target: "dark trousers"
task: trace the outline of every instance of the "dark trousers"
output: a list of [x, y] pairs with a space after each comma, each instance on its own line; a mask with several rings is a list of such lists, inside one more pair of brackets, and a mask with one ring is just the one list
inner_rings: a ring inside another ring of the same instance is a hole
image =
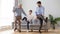
[[31, 32], [33, 32], [32, 20], [30, 21], [31, 22], [27, 21], [27, 28], [29, 31], [29, 24], [31, 23], [30, 27], [31, 25]]
[[27, 21], [27, 28], [29, 31], [29, 23], [31, 22]]
[[43, 15], [37, 15], [37, 17], [40, 21], [39, 32], [42, 28], [44, 18]]
[[[31, 23], [32, 24], [32, 20], [30, 21], [29, 22], [25, 16], [22, 20], [28, 21], [27, 22], [27, 28], [29, 31], [29, 24]], [[33, 31], [33, 27], [31, 24], [31, 31]]]
[[29, 23], [30, 23], [25, 16], [22, 20], [28, 21], [27, 22], [27, 28], [29, 31]]
[[42, 28], [43, 23], [43, 19], [39, 18], [40, 22], [39, 30], [43, 29]]

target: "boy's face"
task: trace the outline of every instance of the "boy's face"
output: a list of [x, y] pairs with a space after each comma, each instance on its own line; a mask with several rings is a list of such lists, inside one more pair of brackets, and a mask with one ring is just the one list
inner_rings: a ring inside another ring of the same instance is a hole
[[41, 4], [37, 4], [39, 8], [41, 5]]
[[29, 11], [30, 16], [31, 14], [33, 13]]

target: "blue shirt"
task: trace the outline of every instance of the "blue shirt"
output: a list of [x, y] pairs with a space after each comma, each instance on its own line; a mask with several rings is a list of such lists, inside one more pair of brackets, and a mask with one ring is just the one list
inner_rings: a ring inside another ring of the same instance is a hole
[[15, 16], [21, 16], [22, 12], [25, 16], [26, 14], [22, 8], [15, 8], [13, 11], [15, 12]]
[[41, 15], [39, 14], [44, 15], [44, 7], [42, 5], [41, 7], [37, 7], [35, 12], [36, 14], [37, 15]]

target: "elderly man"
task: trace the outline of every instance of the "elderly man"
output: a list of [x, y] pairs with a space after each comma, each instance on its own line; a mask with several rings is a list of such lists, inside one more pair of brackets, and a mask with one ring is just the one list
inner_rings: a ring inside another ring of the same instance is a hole
[[[21, 32], [21, 17], [22, 17], [22, 13], [26, 16], [26, 14], [23, 9], [23, 11], [22, 4], [19, 4], [18, 7], [16, 8], [13, 11], [15, 13], [15, 28], [14, 28], [14, 32], [15, 30], [18, 30], [19, 32]], [[19, 25], [17, 26], [17, 24]], [[18, 28], [17, 28], [18, 27]]]

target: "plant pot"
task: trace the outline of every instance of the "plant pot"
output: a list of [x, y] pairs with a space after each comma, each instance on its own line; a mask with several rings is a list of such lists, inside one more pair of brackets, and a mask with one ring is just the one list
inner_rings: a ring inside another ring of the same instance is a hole
[[55, 24], [52, 24], [52, 28], [55, 29]]

